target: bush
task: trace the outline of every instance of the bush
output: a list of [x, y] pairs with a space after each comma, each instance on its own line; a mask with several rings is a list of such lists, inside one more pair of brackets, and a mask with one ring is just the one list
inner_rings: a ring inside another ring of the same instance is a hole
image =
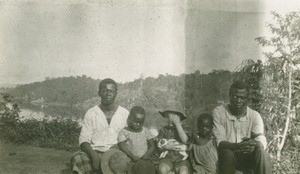
[[299, 149], [285, 149], [282, 153], [281, 160], [276, 160], [275, 156], [272, 161], [273, 161], [273, 173], [276, 174], [282, 174], [289, 173], [294, 174], [299, 173], [300, 169], [300, 167], [299, 163], [300, 157], [299, 153], [300, 153]]
[[57, 149], [61, 149], [71, 151], [78, 149], [78, 139], [80, 131], [80, 128], [77, 122], [70, 119], [62, 119], [44, 120], [40, 121], [36, 120], [28, 120], [20, 121], [18, 113], [18, 108], [10, 109], [6, 107], [1, 113], [0, 121], [1, 125], [0, 130], [0, 138], [7, 141], [19, 144], [24, 144]]

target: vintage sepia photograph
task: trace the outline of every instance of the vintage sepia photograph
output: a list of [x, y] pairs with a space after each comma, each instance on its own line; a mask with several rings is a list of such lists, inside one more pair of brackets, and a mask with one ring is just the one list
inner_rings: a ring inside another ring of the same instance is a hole
[[295, 0], [93, 0], [0, 0], [0, 174], [7, 174], [268, 174], [300, 174], [300, 1]]

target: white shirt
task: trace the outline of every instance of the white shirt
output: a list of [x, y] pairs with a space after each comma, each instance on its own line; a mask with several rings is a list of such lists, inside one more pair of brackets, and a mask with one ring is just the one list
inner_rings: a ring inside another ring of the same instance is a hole
[[252, 108], [247, 107], [246, 115], [245, 116], [238, 119], [233, 115], [231, 114], [229, 110], [228, 105], [222, 105], [217, 107], [213, 110], [214, 124], [213, 132], [217, 139], [217, 141], [218, 145], [221, 141], [227, 141], [233, 143], [237, 143], [241, 142], [244, 137], [250, 138], [251, 136], [251, 132], [255, 133], [260, 135], [254, 139], [260, 141], [263, 145], [265, 149], [267, 146], [267, 142], [264, 133], [264, 126], [263, 121], [259, 113], [254, 110], [250, 109]]
[[116, 111], [112, 117], [110, 124], [108, 124], [106, 117], [102, 110], [98, 106], [94, 106], [87, 111], [83, 119], [81, 132], [79, 138], [79, 145], [83, 143], [83, 142], [87, 142], [90, 143], [93, 150], [98, 150], [102, 152], [104, 152], [108, 150], [112, 145], [117, 144], [117, 137], [120, 130], [126, 126], [127, 126], [127, 120], [129, 113], [126, 109], [120, 106], [118, 107]]

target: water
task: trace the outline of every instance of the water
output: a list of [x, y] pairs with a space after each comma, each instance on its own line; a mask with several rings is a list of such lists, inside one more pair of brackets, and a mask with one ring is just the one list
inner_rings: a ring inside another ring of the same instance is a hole
[[41, 121], [45, 120], [50, 121], [59, 118], [61, 120], [67, 119], [71, 119], [72, 121], [76, 121], [80, 123], [82, 121], [80, 121], [81, 119], [69, 117], [64, 117], [56, 115], [54, 115], [44, 114], [46, 113], [42, 111], [38, 111], [27, 108], [21, 108], [20, 111], [19, 116], [21, 121], [32, 120], [36, 120]]
[[43, 121], [41, 120], [46, 119], [48, 118], [52, 116], [47, 116], [47, 118], [46, 117], [44, 112], [40, 111], [36, 111], [26, 108], [21, 108], [20, 111], [19, 116], [21, 121], [30, 120], [34, 119], [36, 120]]

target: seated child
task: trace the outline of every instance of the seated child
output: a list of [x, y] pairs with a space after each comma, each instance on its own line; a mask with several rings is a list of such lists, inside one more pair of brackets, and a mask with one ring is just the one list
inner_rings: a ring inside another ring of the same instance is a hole
[[[168, 124], [161, 129], [157, 137], [158, 141], [158, 146], [164, 151], [169, 151], [161, 154], [162, 159], [160, 159], [158, 170], [159, 174], [168, 174], [174, 172], [178, 174], [188, 174], [190, 165], [187, 159], [187, 154], [182, 152], [186, 150], [182, 144], [186, 143], [188, 138], [183, 129], [181, 125], [181, 120], [188, 118], [181, 112], [175, 110], [168, 110], [163, 112], [159, 112], [162, 116], [168, 120]], [[165, 143], [165, 145], [161, 147], [162, 141], [170, 141], [169, 143]]]
[[201, 114], [197, 119], [197, 123], [198, 133], [194, 134], [190, 137], [189, 142], [190, 142], [189, 149], [191, 152], [191, 163], [193, 171], [193, 173], [198, 174], [216, 174], [217, 172], [217, 164], [218, 158], [216, 141], [213, 137], [212, 131], [213, 125], [213, 119], [211, 115], [207, 114]]
[[152, 135], [148, 129], [143, 127], [144, 122], [146, 117], [145, 112], [143, 108], [139, 106], [134, 106], [130, 111], [128, 119], [128, 126], [124, 128], [119, 132], [118, 139], [118, 143], [119, 147], [132, 161], [132, 174], [155, 174], [156, 171], [155, 166], [150, 159], [153, 152], [155, 150], [154, 135]]

